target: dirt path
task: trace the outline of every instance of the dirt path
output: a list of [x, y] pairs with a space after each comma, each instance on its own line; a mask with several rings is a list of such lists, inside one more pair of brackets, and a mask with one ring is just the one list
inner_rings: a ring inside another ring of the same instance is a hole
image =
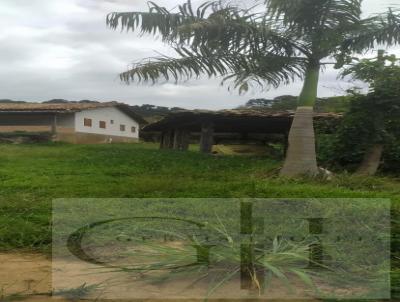
[[[27, 296], [50, 293], [51, 291], [51, 260], [42, 255], [38, 254], [0, 254], [0, 263], [1, 268], [0, 273], [0, 301], [12, 301]], [[40, 296], [30, 298], [31, 301], [45, 301], [50, 299], [50, 297]]]
[[[67, 301], [73, 301], [67, 298], [68, 294], [63, 297], [51, 297], [50, 294], [52, 290], [52, 263], [51, 259], [39, 254], [14, 254], [0, 254], [0, 301], [24, 301], [41, 302], [58, 301], [62, 302]], [[114, 297], [116, 292], [126, 291], [131, 296], [143, 297], [147, 295], [149, 298], [154, 297], [153, 301], [163, 301], [162, 297], [173, 297], [172, 293], [181, 285], [189, 281], [172, 282], [166, 287], [153, 286], [143, 282], [136, 283], [132, 283], [132, 276], [122, 276], [125, 281], [115, 286], [112, 285]], [[76, 263], [65, 263], [59, 260], [53, 267], [61, 271], [65, 265], [72, 266], [74, 271], [77, 275], [70, 274], [67, 270], [63, 271], [63, 280], [74, 288], [78, 288], [81, 281], [78, 276], [82, 276], [82, 272], [88, 268]], [[90, 284], [94, 284], [103, 278], [103, 274], [93, 274], [84, 278]], [[278, 285], [274, 285], [271, 298], [282, 296], [283, 289]], [[222, 290], [222, 294], [231, 291], [235, 291], [237, 287], [237, 283], [232, 283]], [[84, 301], [97, 301], [94, 296], [89, 294]], [[185, 299], [184, 297], [178, 301], [203, 301], [200, 299]], [[199, 289], [195, 289], [199, 296], [203, 295], [201, 285]], [[273, 301], [289, 301], [292, 299], [276, 299]], [[124, 301], [145, 301], [145, 299], [129, 300], [122, 300]], [[122, 301], [110, 299], [106, 301]], [[83, 301], [76, 298], [74, 301]], [[216, 300], [215, 301], [229, 301], [229, 300]], [[301, 302], [301, 300], [296, 299], [296, 302]], [[250, 300], [241, 300], [244, 301], [252, 301]], [[310, 301], [310, 299], [303, 301]]]

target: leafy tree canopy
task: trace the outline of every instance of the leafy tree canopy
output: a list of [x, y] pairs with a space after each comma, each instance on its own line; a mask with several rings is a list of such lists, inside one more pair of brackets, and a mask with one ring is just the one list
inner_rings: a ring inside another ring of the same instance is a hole
[[400, 153], [396, 153], [400, 148], [400, 90], [399, 86], [400, 80], [400, 60], [393, 55], [387, 56], [382, 53], [378, 58], [359, 60], [357, 64], [346, 70], [342, 75], [350, 75], [357, 80], [362, 80], [370, 84], [370, 92], [366, 95], [354, 94], [351, 99], [350, 108], [344, 119], [342, 124], [338, 131], [333, 148], [332, 158], [342, 164], [358, 163], [362, 158], [366, 150], [373, 145], [378, 144], [385, 144], [385, 155], [388, 162], [392, 161], [395, 157], [400, 165]]
[[[292, 111], [296, 110], [298, 103], [298, 97], [289, 95], [282, 95], [284, 96], [279, 96], [273, 99], [266, 99], [262, 98], [258, 99], [252, 99], [247, 102], [244, 106], [245, 108], [260, 109], [267, 109], [275, 111]], [[351, 96], [336, 96], [334, 97], [322, 98], [318, 98], [316, 101], [315, 110], [318, 112], [328, 112], [341, 113], [346, 112], [349, 108]]]
[[0, 99], [0, 103], [26, 103], [22, 101], [16, 101], [9, 99]]
[[246, 108], [261, 109], [269, 109], [278, 111], [287, 110], [294, 110], [297, 106], [297, 99], [299, 98], [292, 96], [288, 95], [286, 96], [280, 96], [273, 99], [268, 99], [262, 98], [256, 99], [252, 99], [247, 102], [244, 107]]

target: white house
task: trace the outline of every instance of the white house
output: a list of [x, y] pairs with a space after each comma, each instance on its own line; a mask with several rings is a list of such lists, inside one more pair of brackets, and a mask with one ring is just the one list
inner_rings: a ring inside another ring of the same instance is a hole
[[113, 102], [111, 103], [65, 103], [55, 104], [23, 103], [19, 104], [13, 103], [0, 104], [0, 132], [14, 132], [18, 131], [31, 132], [51, 132], [55, 140], [64, 141], [74, 143], [99, 143], [122, 142], [137, 142], [139, 138], [140, 125], [146, 122], [126, 105]]

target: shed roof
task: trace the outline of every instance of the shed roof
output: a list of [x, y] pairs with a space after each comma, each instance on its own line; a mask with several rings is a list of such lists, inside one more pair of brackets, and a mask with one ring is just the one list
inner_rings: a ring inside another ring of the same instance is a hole
[[[236, 132], [259, 133], [285, 133], [289, 131], [295, 112], [293, 111], [280, 111], [245, 109], [234, 109], [230, 110], [213, 111], [203, 110], [195, 110], [191, 111], [187, 110], [172, 113], [163, 119], [147, 126], [142, 130], [147, 131], [164, 131], [167, 129], [182, 128], [194, 132], [201, 131], [201, 126], [203, 122], [208, 121], [213, 122], [215, 131], [223, 133]], [[334, 113], [315, 113], [315, 119], [340, 119], [343, 115]]]
[[129, 106], [125, 104], [116, 102], [108, 102], [104, 103], [0, 103], [0, 113], [72, 113], [87, 110], [103, 108], [116, 107], [136, 121], [141, 124], [146, 124], [148, 123]]

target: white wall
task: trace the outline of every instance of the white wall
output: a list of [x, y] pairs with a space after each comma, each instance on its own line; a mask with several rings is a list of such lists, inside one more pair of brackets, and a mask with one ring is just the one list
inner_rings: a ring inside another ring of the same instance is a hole
[[[105, 108], [101, 108], [82, 111], [75, 114], [75, 132], [97, 134], [135, 138], [139, 138], [139, 124], [130, 117], [118, 109], [114, 107], [109, 107]], [[92, 127], [88, 127], [84, 126], [84, 118], [92, 119]], [[99, 123], [101, 121], [106, 121], [106, 129], [100, 128]], [[124, 132], [120, 131], [120, 126], [121, 124], [126, 126], [126, 130]], [[131, 127], [136, 127], [136, 132], [134, 133], [131, 132]], [[111, 124], [111, 120], [113, 120], [115, 124]]]

